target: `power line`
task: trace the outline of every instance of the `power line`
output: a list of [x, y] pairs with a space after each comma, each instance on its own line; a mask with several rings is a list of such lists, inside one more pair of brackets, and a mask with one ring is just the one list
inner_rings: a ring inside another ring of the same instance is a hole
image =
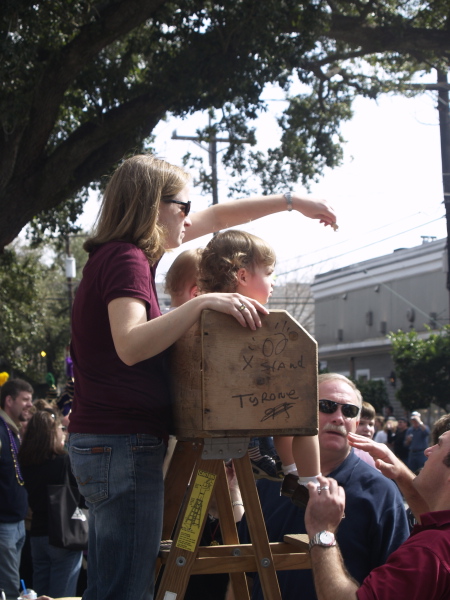
[[343, 253], [339, 255], [317, 261], [304, 266], [299, 267], [280, 273], [276, 273], [277, 277], [279, 277], [293, 273], [303, 269], [309, 268], [329, 261], [334, 260], [355, 252], [383, 242], [388, 240], [410, 232], [421, 227], [425, 226], [440, 220], [445, 217], [440, 217], [430, 221], [404, 231], [374, 242], [367, 244], [366, 245]]
[[[286, 262], [303, 258], [307, 256], [335, 248], [351, 241], [355, 241], [355, 238], [352, 238], [352, 240], [346, 239], [332, 244], [318, 250], [313, 250], [307, 253], [303, 253], [299, 256], [286, 259], [283, 260], [278, 263], [279, 264]], [[356, 236], [356, 239], [363, 236], [367, 239], [367, 236], [377, 232], [388, 227], [398, 224], [412, 217], [422, 214], [419, 210], [419, 212], [403, 217], [396, 221], [388, 223], [364, 233], [362, 232], [360, 236]]]

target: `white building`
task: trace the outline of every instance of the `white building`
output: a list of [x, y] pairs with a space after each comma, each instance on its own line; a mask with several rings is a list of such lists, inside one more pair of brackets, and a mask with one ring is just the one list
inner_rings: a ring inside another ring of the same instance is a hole
[[395, 388], [391, 385], [396, 378], [390, 354], [390, 342], [386, 334], [400, 330], [405, 331], [411, 328], [424, 335], [428, 335], [426, 325], [437, 331], [442, 325], [449, 323], [449, 292], [446, 288], [447, 266], [446, 239], [427, 242], [414, 248], [396, 250], [391, 254], [348, 266], [316, 276], [312, 288], [315, 304], [315, 336], [319, 346], [319, 357], [322, 367], [356, 378], [379, 379], [386, 381], [390, 400], [394, 403]]

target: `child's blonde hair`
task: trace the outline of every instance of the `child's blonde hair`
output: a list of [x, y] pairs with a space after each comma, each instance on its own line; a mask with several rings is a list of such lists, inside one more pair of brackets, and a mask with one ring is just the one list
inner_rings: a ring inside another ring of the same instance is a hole
[[234, 292], [238, 285], [237, 274], [240, 268], [245, 268], [252, 272], [259, 266], [269, 266], [275, 264], [276, 258], [275, 253], [271, 246], [260, 238], [244, 231], [236, 230], [228, 230], [215, 235], [203, 251], [199, 267], [198, 287], [202, 293], [223, 292]]
[[196, 285], [197, 281], [199, 265], [202, 254], [202, 250], [198, 248], [183, 251], [174, 261], [167, 272], [165, 279], [165, 286], [164, 291], [172, 297], [182, 294], [190, 286], [189, 290]]

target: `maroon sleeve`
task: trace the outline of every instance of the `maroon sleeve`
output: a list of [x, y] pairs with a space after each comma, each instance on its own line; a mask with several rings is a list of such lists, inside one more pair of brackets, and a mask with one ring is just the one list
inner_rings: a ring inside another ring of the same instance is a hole
[[120, 297], [130, 297], [140, 299], [150, 304], [151, 301], [150, 268], [149, 264], [144, 254], [140, 249], [128, 244], [119, 244], [114, 246], [108, 259], [102, 263], [102, 267], [99, 273], [99, 288], [101, 291], [102, 298], [106, 306], [113, 300]]

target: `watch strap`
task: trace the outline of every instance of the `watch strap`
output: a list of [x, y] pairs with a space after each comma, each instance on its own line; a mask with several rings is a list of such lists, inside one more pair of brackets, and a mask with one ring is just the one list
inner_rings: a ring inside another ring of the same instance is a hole
[[[308, 546], [310, 551], [313, 546], [330, 547], [336, 546], [336, 542], [335, 535], [331, 532], [325, 530], [315, 534], [310, 540]], [[325, 542], [323, 539], [323, 533], [329, 538], [330, 542]]]

